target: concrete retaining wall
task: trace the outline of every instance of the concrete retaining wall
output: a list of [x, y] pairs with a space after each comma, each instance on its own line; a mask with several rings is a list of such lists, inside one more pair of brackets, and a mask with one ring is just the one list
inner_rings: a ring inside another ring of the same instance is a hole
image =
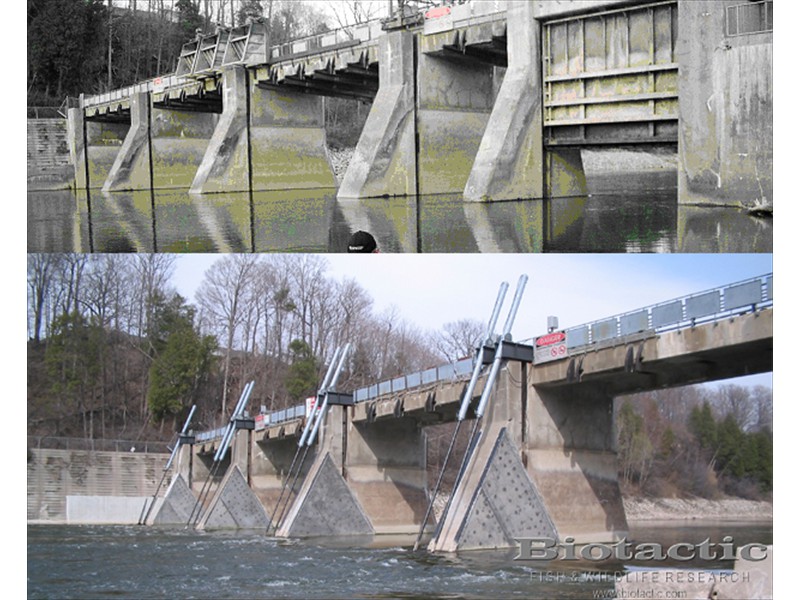
[[74, 172], [67, 142], [67, 128], [66, 119], [27, 119], [27, 184], [28, 190], [44, 190], [67, 189], [71, 187], [74, 177]]
[[[152, 496], [163, 475], [163, 469], [169, 457], [167, 454], [135, 453], [42, 449], [29, 449], [27, 469], [27, 520], [32, 521], [45, 521], [79, 523], [129, 523], [134, 512], [133, 522], [137, 521], [142, 509], [144, 498]], [[166, 492], [169, 481], [168, 476], [160, 492]]]
[[[134, 497], [100, 496], [66, 496], [66, 522], [72, 524], [137, 524], [142, 516], [146, 511], [152, 501], [152, 496]], [[158, 498], [154, 511], [158, 509], [163, 499]]]

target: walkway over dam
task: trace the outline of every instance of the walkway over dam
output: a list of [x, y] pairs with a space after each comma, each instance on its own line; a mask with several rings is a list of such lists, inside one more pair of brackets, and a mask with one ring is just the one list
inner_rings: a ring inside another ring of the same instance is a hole
[[[447, 552], [473, 549], [515, 547], [518, 537], [572, 538], [578, 543], [615, 541], [628, 533], [617, 476], [614, 398], [621, 395], [772, 371], [772, 274], [537, 337], [532, 345], [514, 342], [507, 336], [490, 340], [474, 357], [345, 393], [335, 391], [335, 382], [319, 396], [316, 414], [301, 406], [252, 418], [236, 410], [227, 429], [182, 436], [172, 481], [151, 523], [165, 525], [189, 524], [208, 529], [262, 529], [279, 537], [321, 537], [424, 534], [429, 550]], [[475, 433], [443, 516], [426, 513], [432, 492], [427, 473], [426, 427], [456, 420], [463, 398], [468, 409], [464, 423]], [[315, 443], [306, 446], [298, 469], [293, 470], [305, 438]], [[479, 378], [471, 393], [467, 382], [471, 371]], [[315, 426], [311, 415], [321, 415]]]
[[324, 97], [342, 97], [373, 104], [354, 154], [337, 192], [342, 199], [456, 193], [469, 202], [579, 195], [587, 189], [580, 149], [615, 146], [678, 148], [678, 202], [726, 203], [772, 201], [772, 2], [731, 0], [550, 0], [467, 0], [278, 45], [269, 45], [265, 25], [257, 23], [205, 36], [185, 46], [175, 73], [104, 94], [84, 97], [68, 116], [76, 188], [107, 192], [175, 188], [198, 194], [337, 187], [326, 149]]

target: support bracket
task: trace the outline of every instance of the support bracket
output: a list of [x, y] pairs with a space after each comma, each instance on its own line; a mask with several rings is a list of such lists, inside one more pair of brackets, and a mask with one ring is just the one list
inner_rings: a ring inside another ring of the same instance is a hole
[[328, 405], [350, 406], [354, 406], [354, 398], [353, 394], [342, 393], [342, 392], [329, 391], [327, 394], [327, 399]]
[[[504, 341], [501, 345], [501, 353], [500, 358], [504, 360], [513, 360], [526, 363], [532, 363], [534, 359], [534, 347], [529, 345], [522, 344], [509, 341]], [[486, 365], [492, 364], [495, 360], [496, 346], [484, 346], [483, 357], [483, 364]]]

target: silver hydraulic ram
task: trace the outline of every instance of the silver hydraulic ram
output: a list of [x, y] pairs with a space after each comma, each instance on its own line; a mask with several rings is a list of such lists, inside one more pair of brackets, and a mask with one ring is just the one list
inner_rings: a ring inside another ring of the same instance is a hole
[[449, 459], [452, 453], [461, 424], [465, 418], [472, 398], [472, 394], [477, 383], [482, 368], [485, 346], [491, 343], [495, 333], [495, 329], [509, 284], [502, 281], [498, 294], [487, 328], [484, 340], [478, 351], [472, 375], [461, 402], [453, 435], [442, 465], [438, 479], [429, 501], [425, 516], [422, 521], [414, 547], [414, 552], [418, 549], [425, 527], [430, 516], [435, 499], [438, 494]]
[[494, 309], [487, 327], [486, 335], [483, 343], [479, 349], [474, 370], [466, 391], [461, 403], [457, 418], [459, 422], [465, 420], [474, 389], [477, 383], [481, 369], [486, 345], [492, 343], [496, 325], [509, 284], [503, 281], [500, 288]]
[[244, 388], [230, 418], [219, 447], [214, 456], [209, 474], [200, 493], [187, 522], [186, 527], [197, 522], [201, 516], [202, 506], [210, 490], [213, 479], [218, 471], [225, 454], [235, 431], [235, 420], [240, 417], [244, 410], [255, 382], [251, 380]]
[[528, 276], [523, 274], [519, 280], [516, 292], [505, 325], [503, 334], [497, 346], [493, 363], [490, 371], [480, 400], [476, 412], [476, 418], [479, 419], [483, 416], [491, 392], [502, 362], [502, 346], [505, 341], [510, 341], [511, 331], [521, 300], [528, 278]]
[[343, 353], [341, 347], [337, 347], [325, 377], [318, 391], [315, 404], [312, 413], [309, 417], [309, 426], [304, 429], [298, 442], [298, 447], [304, 446], [312, 429], [315, 427], [321, 413], [322, 412], [320, 403], [329, 387], [332, 387], [331, 383], [334, 379], [335, 375], [338, 379], [338, 371], [341, 367], [339, 360], [343, 357], [347, 350]]
[[139, 524], [141, 525], [146, 524], [148, 518], [156, 501], [157, 496], [166, 477], [168, 471], [181, 445], [180, 442], [181, 437], [185, 435], [191, 422], [193, 416], [196, 409], [196, 405], [193, 405], [180, 433], [177, 441], [163, 470], [163, 475], [155, 491], [151, 502], [144, 515], [140, 515]]
[[245, 387], [230, 418], [227, 428], [220, 446], [215, 454], [214, 460], [219, 462], [223, 458], [235, 431], [235, 420], [241, 416], [255, 382], [251, 381]]
[[315, 441], [320, 426], [325, 417], [328, 405], [328, 391], [334, 391], [340, 375], [342, 371], [350, 348], [349, 342], [345, 346], [340, 357], [335, 373], [327, 388], [321, 389], [318, 398], [323, 397], [322, 403], [319, 407], [317, 414], [309, 435], [305, 442], [303, 453], [299, 465], [289, 488], [289, 494], [282, 510], [278, 518], [275, 522], [275, 532], [279, 529], [281, 525], [287, 509], [289, 505], [289, 501], [293, 492], [309, 450]]
[[322, 383], [318, 391], [315, 404], [310, 415], [307, 415], [307, 425], [304, 429], [298, 442], [298, 447], [288, 470], [286, 480], [273, 510], [269, 517], [269, 522], [267, 528], [268, 533], [272, 526], [272, 518], [278, 511], [286, 489], [293, 472], [296, 462], [314, 424], [319, 413], [319, 404], [321, 396], [327, 388], [330, 382], [337, 365], [337, 361], [340, 355], [341, 347], [337, 347]]
[[496, 378], [503, 361], [502, 356], [503, 341], [510, 341], [512, 327], [520, 304], [523, 293], [529, 277], [524, 274], [520, 276], [514, 298], [508, 314], [501, 337], [495, 349], [494, 359], [477, 408], [475, 412], [475, 419], [468, 440], [466, 451], [464, 455], [450, 495], [440, 518], [435, 536], [438, 536], [452, 503], [454, 493], [457, 489], [465, 471], [470, 457], [479, 438], [476, 435]]
[[333, 378], [328, 387], [322, 390], [324, 396], [323, 401], [319, 409], [319, 413], [309, 438], [306, 443], [307, 447], [312, 445], [314, 442], [321, 423], [324, 419], [325, 414], [328, 406], [328, 398], [327, 393], [328, 389], [335, 390], [337, 382], [343, 368], [345, 360], [349, 352], [350, 344], [348, 343], [345, 347], [340, 358], [340, 360]]

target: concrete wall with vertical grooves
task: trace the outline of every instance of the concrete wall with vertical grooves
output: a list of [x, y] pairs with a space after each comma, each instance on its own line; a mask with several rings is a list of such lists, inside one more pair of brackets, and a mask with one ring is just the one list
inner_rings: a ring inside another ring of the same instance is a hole
[[[163, 474], [164, 466], [169, 458], [168, 454], [39, 449], [31, 448], [28, 452], [27, 475], [27, 521], [67, 522], [67, 497], [82, 496], [128, 498], [152, 497]], [[171, 477], [169, 473], [160, 491], [162, 497], [168, 488]], [[108, 520], [102, 522], [115, 522], [110, 515]]]
[[27, 119], [27, 184], [29, 190], [41, 190], [66, 189], [70, 187], [74, 176], [67, 141], [67, 130], [66, 119]]

